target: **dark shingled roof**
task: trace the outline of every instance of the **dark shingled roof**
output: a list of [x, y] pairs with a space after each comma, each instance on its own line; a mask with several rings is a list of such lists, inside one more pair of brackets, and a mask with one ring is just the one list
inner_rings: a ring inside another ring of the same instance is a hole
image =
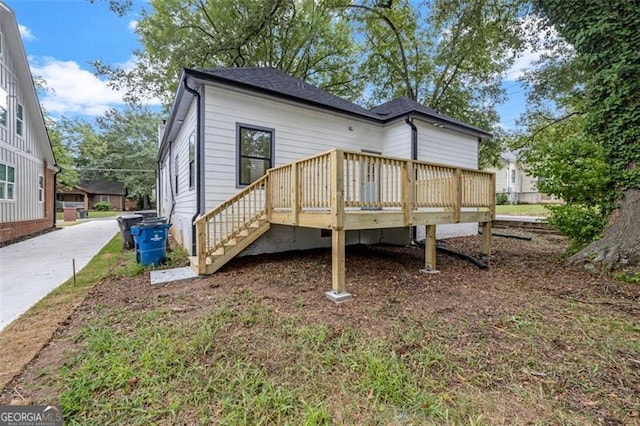
[[416, 113], [427, 116], [427, 117], [437, 119], [454, 124], [479, 132], [487, 134], [487, 132], [483, 130], [455, 118], [439, 112], [429, 107], [419, 103], [403, 95], [402, 97], [395, 99], [373, 108], [370, 111], [388, 119], [396, 118], [402, 116], [412, 113]]
[[[448, 124], [452, 127], [483, 138], [492, 136], [488, 132], [425, 106], [406, 97], [399, 98], [368, 110], [349, 101], [345, 100], [274, 68], [263, 67], [227, 68], [200, 69], [188, 68], [184, 69], [184, 77], [206, 82], [210, 82], [264, 94], [299, 103], [354, 116], [379, 123], [386, 123], [393, 120], [411, 115], [417, 116], [432, 122]], [[184, 85], [180, 85], [177, 100], [172, 110], [172, 119], [181, 114], [186, 114], [186, 106], [181, 103]], [[168, 133], [164, 137], [171, 137]]]
[[284, 95], [293, 99], [354, 114], [372, 118], [380, 118], [368, 110], [316, 87], [300, 79], [291, 76], [275, 68], [263, 67], [247, 67], [241, 68], [235, 67], [233, 68], [193, 69], [198, 73], [239, 86], [281, 96]]
[[126, 188], [124, 184], [117, 182], [102, 180], [80, 180], [77, 187], [91, 194], [114, 195], [126, 195]]

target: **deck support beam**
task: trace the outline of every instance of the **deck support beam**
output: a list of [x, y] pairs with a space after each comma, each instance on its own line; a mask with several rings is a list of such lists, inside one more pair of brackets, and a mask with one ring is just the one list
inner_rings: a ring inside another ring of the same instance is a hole
[[343, 229], [332, 229], [332, 290], [324, 294], [331, 300], [337, 303], [349, 300], [352, 296], [350, 293], [346, 292], [345, 273], [345, 243], [346, 231]]
[[439, 273], [436, 267], [436, 225], [426, 225], [425, 248], [425, 268], [419, 271], [423, 273], [434, 274]]
[[480, 224], [482, 231], [481, 256], [485, 257], [491, 257], [491, 226], [492, 222], [488, 221], [489, 222], [483, 222]]

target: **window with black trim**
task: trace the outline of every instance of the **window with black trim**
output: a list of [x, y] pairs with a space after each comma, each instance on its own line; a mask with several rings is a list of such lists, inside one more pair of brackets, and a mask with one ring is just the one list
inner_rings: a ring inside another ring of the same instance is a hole
[[17, 104], [16, 117], [16, 134], [20, 136], [23, 136], [23, 128], [24, 120], [23, 109], [23, 105], [21, 104]]
[[189, 137], [189, 144], [188, 148], [189, 160], [189, 189], [193, 189], [195, 185], [195, 139], [196, 141], [195, 130]]
[[174, 169], [175, 189], [175, 194], [178, 194], [178, 190], [179, 178], [178, 179], [179, 172], [178, 159], [179, 159], [177, 154], [175, 157]]
[[38, 178], [38, 200], [39, 202], [43, 202], [44, 200], [44, 177], [43, 175], [39, 175]]
[[266, 128], [246, 126], [237, 124], [238, 151], [239, 155], [238, 162], [239, 174], [238, 172], [239, 185], [248, 185], [265, 175], [266, 171], [273, 166], [273, 140], [274, 130]]
[[15, 178], [15, 167], [0, 163], [0, 200], [14, 200]]

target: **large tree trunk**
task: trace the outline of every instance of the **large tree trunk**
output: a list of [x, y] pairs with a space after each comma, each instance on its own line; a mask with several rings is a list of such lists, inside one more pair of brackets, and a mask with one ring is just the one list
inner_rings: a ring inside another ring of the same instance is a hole
[[640, 270], [640, 189], [630, 189], [625, 191], [621, 206], [612, 213], [607, 227], [601, 239], [595, 241], [569, 259], [570, 264], [576, 265], [589, 264], [611, 271], [622, 269]]

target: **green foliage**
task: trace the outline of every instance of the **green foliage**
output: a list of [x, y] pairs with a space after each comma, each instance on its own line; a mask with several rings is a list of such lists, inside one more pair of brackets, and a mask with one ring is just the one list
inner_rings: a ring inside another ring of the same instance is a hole
[[638, 95], [640, 91], [640, 80], [636, 76], [640, 55], [637, 36], [640, 32], [640, 9], [635, 2], [613, 2], [565, 0], [535, 0], [534, 3], [538, 10], [557, 31], [574, 49], [575, 56], [572, 62], [581, 73], [576, 77], [581, 79], [573, 82], [579, 101], [574, 103], [584, 114], [584, 130], [603, 151], [610, 178], [604, 202], [609, 210], [626, 188], [640, 188], [640, 106]]
[[620, 281], [621, 281], [632, 284], [640, 284], [640, 272], [632, 273], [619, 272], [615, 274], [614, 273], [614, 278]]
[[101, 201], [94, 204], [93, 208], [98, 211], [106, 211], [110, 210], [112, 206], [110, 202], [105, 201]]
[[137, 64], [132, 70], [118, 69], [99, 62], [95, 64], [98, 72], [108, 76], [116, 86], [128, 89], [128, 100], [135, 102], [146, 96], [158, 96], [168, 105], [177, 87], [183, 67], [209, 68], [218, 67], [271, 66], [351, 100], [361, 93], [363, 79], [355, 71], [358, 56], [348, 23], [343, 17], [343, 10], [335, 7], [342, 0], [286, 0], [282, 1], [264, 0], [209, 0], [186, 3], [180, 0], [155, 0], [150, 2], [150, 9], [144, 11], [136, 29], [144, 49], [135, 53]]
[[568, 237], [570, 241], [570, 246], [568, 250], [571, 253], [576, 252], [598, 238], [606, 225], [607, 216], [601, 207], [589, 205], [577, 202], [554, 206], [549, 206], [551, 213], [547, 220], [549, 224]]
[[73, 161], [81, 179], [100, 179], [123, 183], [127, 189], [128, 196], [137, 200], [140, 206], [144, 200], [150, 200], [155, 184], [155, 173], [157, 153], [157, 125], [161, 121], [158, 113], [152, 112], [149, 108], [133, 106], [121, 111], [113, 109], [107, 112], [104, 116], [97, 118], [95, 125], [79, 119], [73, 120], [63, 120], [61, 126], [64, 137], [73, 155]]
[[496, 193], [496, 204], [499, 205], [505, 205], [509, 202], [507, 194], [502, 193], [498, 193], [497, 195]]
[[[136, 30], [144, 49], [134, 53], [138, 64], [129, 70], [115, 68], [99, 62], [95, 64], [98, 73], [107, 76], [116, 88], [128, 90], [128, 100], [135, 103], [145, 97], [160, 97], [168, 106], [175, 92], [183, 67], [272, 66], [344, 98], [372, 106], [403, 95], [484, 129], [497, 131], [494, 125], [499, 118], [494, 106], [506, 99], [501, 77], [511, 65], [521, 44], [521, 21], [525, 2], [521, 0], [503, 0], [490, 2], [474, 0], [437, 1], [420, 3], [405, 0], [393, 2], [332, 0], [280, 0], [210, 0], [186, 3], [178, 0], [153, 0], [139, 21]], [[481, 166], [495, 164], [502, 149], [499, 137], [481, 144]], [[128, 6], [125, 0], [109, 0], [121, 9]]]

